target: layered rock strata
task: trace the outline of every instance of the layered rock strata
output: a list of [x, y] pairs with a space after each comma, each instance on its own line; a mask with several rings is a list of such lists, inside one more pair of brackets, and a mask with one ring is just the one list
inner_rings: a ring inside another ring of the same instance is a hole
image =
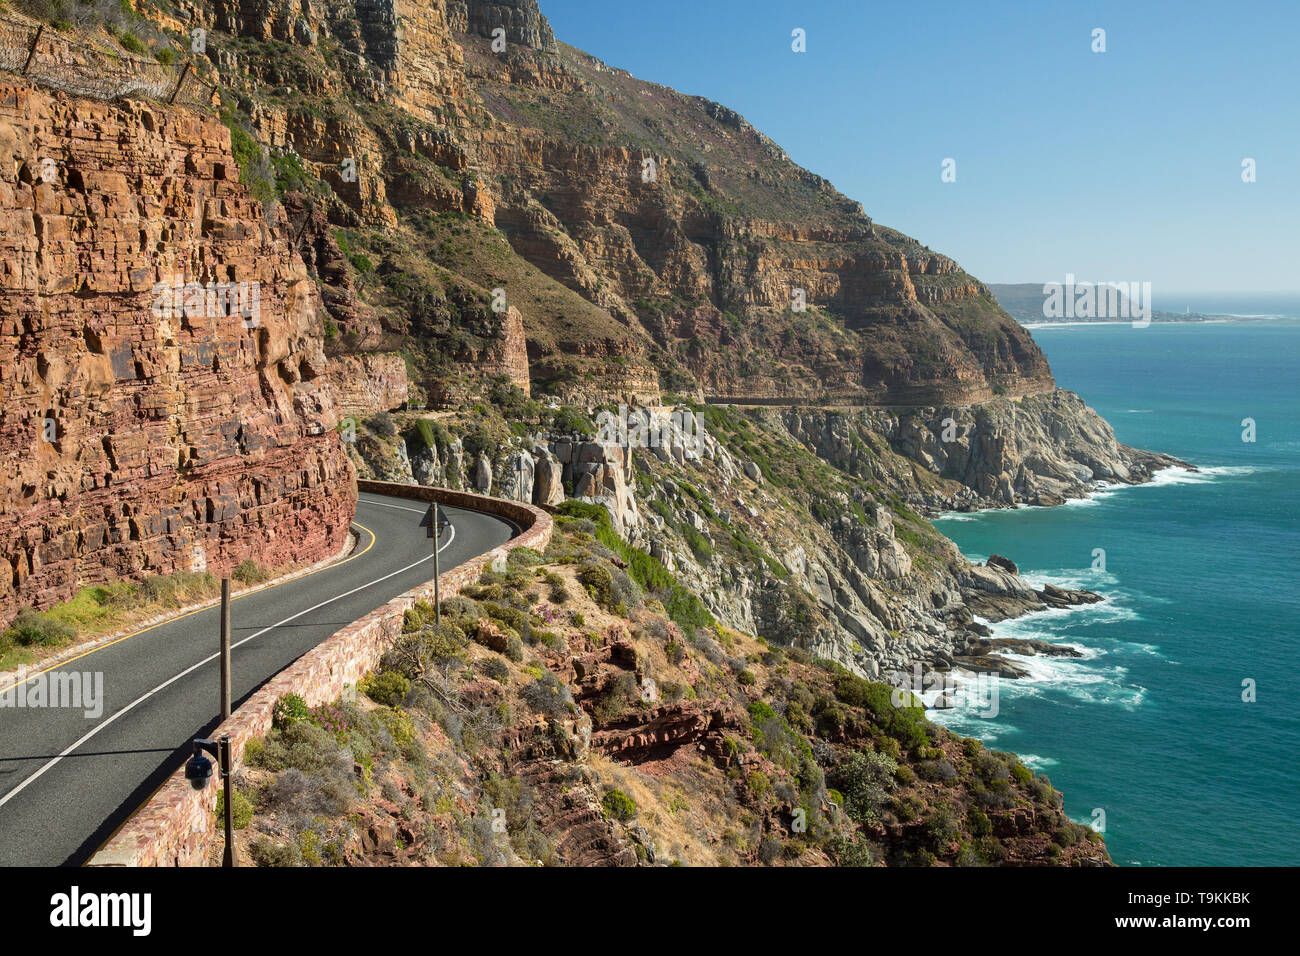
[[108, 103], [51, 95], [24, 85], [0, 85], [0, 213], [5, 220], [0, 288], [0, 611], [3, 616], [20, 604], [44, 606], [71, 595], [78, 587], [119, 577], [196, 570], [227, 571], [246, 558], [270, 565], [324, 558], [342, 547], [354, 509], [353, 473], [334, 430], [337, 416], [325, 376], [317, 292], [303, 265], [240, 183], [227, 129], [214, 119], [143, 103]]

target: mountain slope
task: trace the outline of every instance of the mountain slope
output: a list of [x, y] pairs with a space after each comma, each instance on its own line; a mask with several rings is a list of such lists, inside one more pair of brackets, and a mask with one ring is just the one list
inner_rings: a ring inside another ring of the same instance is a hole
[[[520, 313], [529, 376], [544, 389], [572, 401], [656, 397], [660, 388], [687, 395], [802, 402], [965, 403], [1051, 390], [1051, 370], [1030, 337], [997, 306], [984, 286], [947, 258], [881, 225], [724, 106], [636, 79], [556, 40], [534, 1], [287, 4], [217, 0], [183, 7], [191, 22], [210, 31], [200, 70], [226, 90], [227, 118], [267, 148], [276, 173], [265, 186], [299, 188], [324, 215], [310, 224], [305, 238], [331, 268], [319, 272], [339, 335], [334, 354], [399, 346], [408, 352], [417, 389], [443, 400], [446, 377], [465, 377], [494, 337], [518, 380], [519, 347], [504, 345], [509, 306]], [[505, 30], [505, 50], [493, 49], [492, 30]], [[301, 170], [305, 182], [281, 175], [286, 167]]]

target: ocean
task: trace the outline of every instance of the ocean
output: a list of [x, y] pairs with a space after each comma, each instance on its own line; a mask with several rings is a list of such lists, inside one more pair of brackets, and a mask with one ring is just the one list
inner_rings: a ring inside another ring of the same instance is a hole
[[[933, 713], [937, 722], [1017, 754], [1064, 792], [1066, 813], [1081, 824], [1100, 822], [1114, 862], [1124, 865], [1300, 865], [1300, 718], [1287, 695], [1300, 685], [1300, 322], [1295, 300], [1238, 303], [1220, 295], [1213, 311], [1292, 316], [1221, 324], [1075, 325], [1033, 330], [1061, 386], [1077, 392], [1112, 424], [1121, 443], [1176, 455], [1201, 471], [1165, 471], [1148, 485], [1107, 488], [1088, 499], [1053, 508], [1025, 508], [937, 518], [935, 524], [975, 561], [997, 552], [1016, 561], [1028, 579], [1091, 589], [1106, 596], [1103, 604], [1037, 614], [993, 626], [996, 636], [1034, 637], [1071, 644], [1084, 653], [1081, 659], [1025, 657], [1030, 679], [1000, 682], [997, 717], [981, 718], [973, 708]], [[1104, 549], [1104, 570], [1094, 570], [1094, 549]], [[1254, 421], [1254, 442], [1243, 440], [1246, 418]]]

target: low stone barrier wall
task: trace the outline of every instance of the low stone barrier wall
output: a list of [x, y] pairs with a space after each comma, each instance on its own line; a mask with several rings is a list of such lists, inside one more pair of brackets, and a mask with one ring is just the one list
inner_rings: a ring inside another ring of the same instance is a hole
[[[433, 600], [433, 580], [409, 591], [335, 633], [272, 678], [212, 733], [212, 740], [230, 734], [233, 761], [238, 768], [246, 742], [270, 731], [274, 704], [284, 693], [299, 693], [311, 707], [335, 700], [375, 667], [402, 630], [404, 612], [421, 600]], [[221, 839], [215, 813], [216, 798], [221, 789], [216, 779], [203, 791], [194, 791], [185, 779], [183, 768], [178, 768], [89, 861], [88, 866], [202, 866], [210, 839]], [[551, 538], [552, 520], [547, 513], [530, 505], [439, 488], [360, 480], [359, 490], [461, 507], [506, 518], [524, 530], [514, 539], [438, 576], [443, 599], [476, 581], [485, 567], [505, 559], [510, 550], [524, 546], [544, 551]]]

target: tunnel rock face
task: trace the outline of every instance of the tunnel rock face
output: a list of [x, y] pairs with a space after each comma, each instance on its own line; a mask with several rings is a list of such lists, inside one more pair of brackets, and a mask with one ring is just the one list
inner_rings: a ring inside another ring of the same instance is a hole
[[323, 558], [343, 546], [355, 505], [354, 476], [337, 434], [333, 393], [326, 383], [317, 290], [288, 238], [240, 183], [227, 129], [217, 119], [155, 104], [98, 102], [9, 84], [0, 88], [0, 503], [0, 620], [22, 605], [48, 606], [84, 586], [119, 577], [193, 570], [227, 571], [246, 558], [270, 566]]

